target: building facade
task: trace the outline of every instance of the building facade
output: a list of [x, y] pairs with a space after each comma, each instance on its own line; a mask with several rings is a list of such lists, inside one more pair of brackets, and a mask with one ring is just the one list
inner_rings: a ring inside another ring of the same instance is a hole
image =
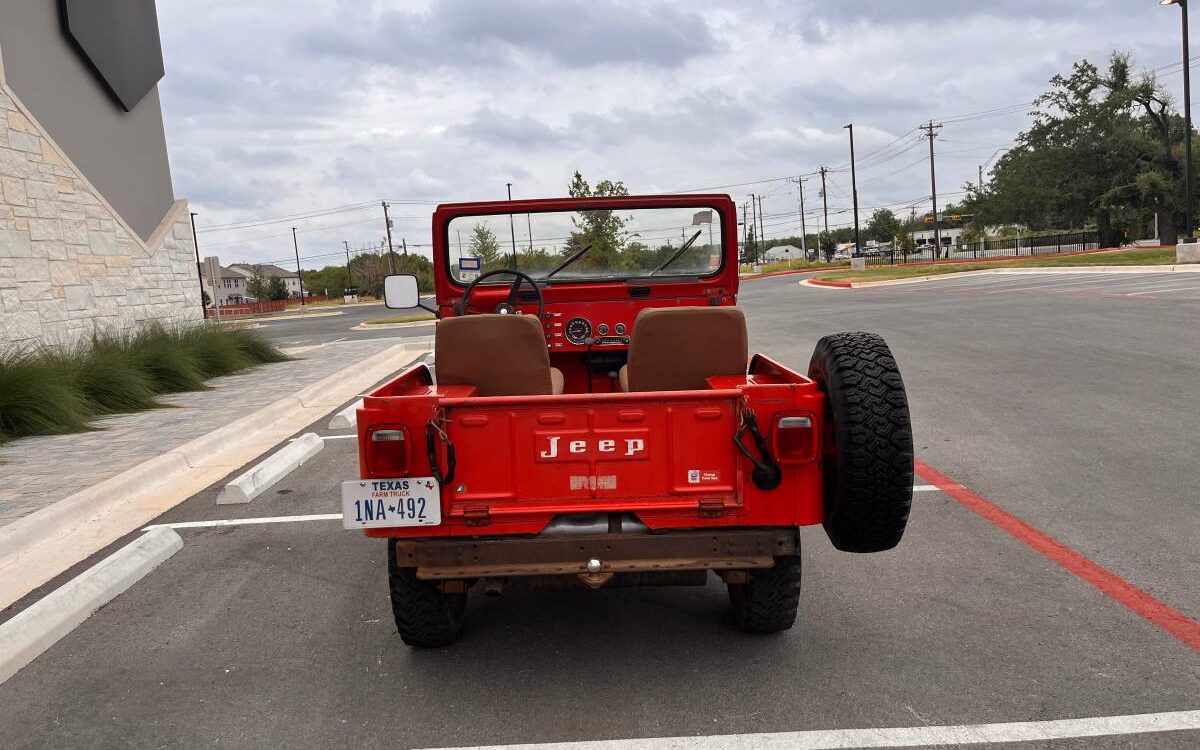
[[162, 65], [153, 0], [23, 0], [0, 3], [0, 347], [72, 343], [102, 331], [131, 329], [149, 321], [176, 322], [202, 319], [202, 309], [196, 256], [187, 203], [173, 195], [157, 87]]

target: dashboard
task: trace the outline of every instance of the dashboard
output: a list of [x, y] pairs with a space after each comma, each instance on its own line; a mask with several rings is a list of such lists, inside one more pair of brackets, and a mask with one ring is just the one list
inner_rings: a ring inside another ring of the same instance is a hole
[[547, 305], [544, 322], [546, 337], [551, 351], [566, 351], [615, 347], [628, 348], [634, 318], [644, 304], [628, 302], [571, 303], [568, 312], [558, 311]]

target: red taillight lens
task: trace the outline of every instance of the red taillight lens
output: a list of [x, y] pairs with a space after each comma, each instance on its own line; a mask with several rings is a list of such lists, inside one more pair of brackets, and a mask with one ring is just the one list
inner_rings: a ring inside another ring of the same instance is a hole
[[409, 475], [411, 463], [411, 434], [406, 426], [374, 426], [368, 429], [369, 445], [367, 449], [367, 462], [370, 475], [376, 477], [400, 477]]
[[798, 463], [809, 462], [815, 459], [817, 443], [815, 418], [810, 414], [785, 414], [777, 415], [774, 421], [773, 438], [775, 457], [779, 463]]

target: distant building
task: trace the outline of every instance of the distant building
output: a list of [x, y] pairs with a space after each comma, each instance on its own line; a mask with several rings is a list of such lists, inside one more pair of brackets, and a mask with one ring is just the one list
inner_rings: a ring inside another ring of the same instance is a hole
[[220, 272], [215, 291], [209, 270], [212, 264], [207, 257], [201, 267], [204, 291], [208, 294], [210, 300], [217, 300], [219, 305], [236, 304], [251, 301], [258, 301], [250, 291], [250, 281], [260, 274], [267, 279], [279, 278], [283, 280], [289, 297], [300, 297], [300, 280], [297, 273], [272, 264], [258, 264], [238, 263], [227, 266], [219, 266]]
[[793, 245], [777, 245], [767, 249], [763, 255], [763, 262], [776, 262], [796, 260], [805, 260], [805, 256], [802, 249]]

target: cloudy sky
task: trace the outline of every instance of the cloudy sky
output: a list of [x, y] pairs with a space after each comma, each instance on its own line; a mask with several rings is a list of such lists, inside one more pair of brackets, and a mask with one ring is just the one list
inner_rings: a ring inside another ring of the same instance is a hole
[[1027, 106], [1051, 77], [1079, 58], [1103, 59], [1113, 48], [1131, 52], [1139, 66], [1157, 69], [1171, 91], [1181, 89], [1178, 10], [1150, 0], [691, 0], [684, 2], [617, 0], [204, 0], [158, 0], [167, 72], [162, 91], [176, 192], [200, 212], [201, 250], [233, 262], [291, 259], [291, 226], [297, 226], [306, 268], [336, 261], [344, 239], [354, 248], [377, 244], [384, 235], [380, 199], [392, 202], [396, 243], [402, 237], [419, 250], [429, 242], [431, 209], [437, 202], [503, 198], [509, 181], [515, 197], [558, 197], [577, 168], [590, 180], [621, 179], [637, 194], [716, 188], [742, 202], [750, 192], [763, 195], [768, 237], [796, 234], [800, 225], [796, 177], [803, 174], [810, 232], [820, 217], [818, 166], [829, 166], [830, 227], [851, 224], [847, 122], [855, 122], [862, 215], [884, 204], [899, 212], [928, 210], [929, 150], [916, 127], [931, 118], [945, 124], [937, 144], [939, 194], [953, 200], [986, 162], [1027, 124]]

